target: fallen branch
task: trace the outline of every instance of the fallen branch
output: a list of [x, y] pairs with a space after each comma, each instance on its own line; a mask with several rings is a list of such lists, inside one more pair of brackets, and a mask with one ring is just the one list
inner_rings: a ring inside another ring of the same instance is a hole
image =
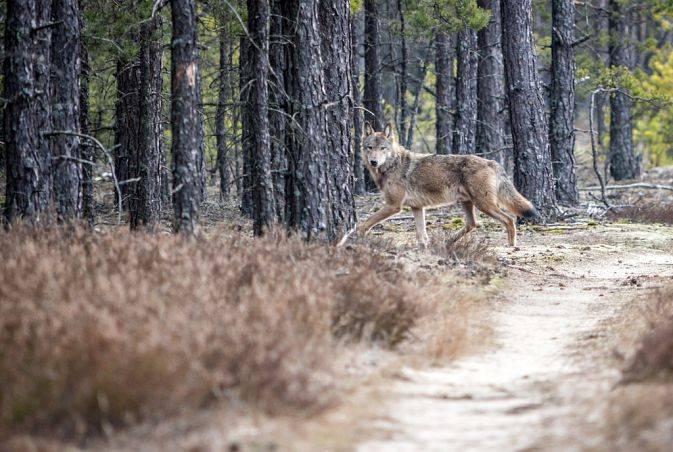
[[580, 191], [591, 191], [599, 189], [608, 190], [634, 189], [636, 188], [651, 189], [659, 189], [673, 191], [673, 186], [655, 184], [641, 183], [632, 183], [634, 184], [616, 185], [609, 185], [602, 187], [594, 186], [579, 188]]

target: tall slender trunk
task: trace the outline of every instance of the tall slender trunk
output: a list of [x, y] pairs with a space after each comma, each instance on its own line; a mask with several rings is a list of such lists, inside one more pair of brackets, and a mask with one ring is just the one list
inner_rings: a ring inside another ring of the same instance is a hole
[[352, 55], [352, 87], [353, 105], [354, 109], [353, 114], [353, 128], [354, 136], [353, 145], [354, 149], [353, 156], [354, 184], [354, 194], [358, 195], [362, 195], [366, 192], [364, 168], [362, 157], [362, 149], [363, 119], [362, 102], [359, 83], [360, 67], [359, 46], [357, 32], [357, 24], [355, 15], [351, 15], [350, 24], [351, 29]]
[[399, 76], [399, 108], [400, 112], [398, 128], [399, 132], [399, 140], [402, 144], [406, 142], [407, 128], [407, 119], [408, 115], [406, 98], [407, 88], [407, 74], [409, 57], [406, 39], [406, 24], [404, 12], [402, 6], [402, 0], [397, 0], [397, 8], [400, 24], [400, 42], [401, 50]]
[[[91, 68], [89, 64], [89, 58], [87, 48], [83, 41], [84, 40], [80, 40], [80, 59], [81, 63], [80, 74], [80, 130], [82, 134], [89, 135], [90, 131], [89, 104], [89, 84]], [[95, 220], [95, 206], [93, 178], [95, 167], [89, 164], [82, 163], [82, 216], [88, 223], [91, 228], [94, 224]], [[80, 147], [81, 153], [81, 158], [86, 161], [95, 162], [95, 147], [87, 140], [83, 140]], [[80, 10], [79, 14], [80, 31], [84, 28], [84, 20], [83, 11]]]
[[555, 200], [555, 191], [548, 136], [548, 129], [534, 52], [533, 38], [531, 24], [531, 0], [501, 0], [502, 33], [502, 42], [506, 82], [509, 98], [509, 109], [514, 149], [514, 182], [519, 191], [532, 202], [543, 219], [555, 218], [558, 213]]
[[550, 143], [554, 174], [556, 181], [556, 199], [563, 205], [573, 206], [579, 204], [579, 195], [575, 172], [574, 144], [575, 140], [574, 127], [574, 102], [575, 63], [573, 46], [574, 36], [574, 5], [573, 0], [552, 0], [552, 82], [550, 104], [551, 108], [550, 125]]
[[143, 24], [140, 31], [140, 76], [138, 118], [139, 127], [138, 150], [134, 167], [136, 171], [134, 177], [141, 179], [134, 185], [133, 198], [130, 210], [130, 221], [132, 230], [142, 226], [152, 231], [160, 221], [162, 204], [161, 195], [161, 163], [163, 130], [161, 122], [162, 100], [161, 92], [163, 87], [162, 72], [161, 16], [157, 15], [155, 18]]
[[[79, 107], [80, 94], [79, 89], [80, 65], [79, 52], [80, 48], [79, 11], [77, 0], [53, 0], [52, 5], [52, 18], [55, 23], [52, 38], [51, 118], [54, 131], [80, 132], [79, 127], [80, 114]], [[69, 221], [79, 218], [82, 213], [82, 200], [80, 188], [82, 177], [81, 165], [77, 160], [80, 156], [80, 137], [71, 135], [57, 134], [51, 140], [54, 157], [53, 183], [57, 214], [60, 221]]]
[[413, 144], [415, 127], [416, 127], [416, 122], [420, 105], [420, 98], [424, 85], [429, 63], [429, 53], [427, 51], [421, 67], [421, 71], [419, 75], [419, 78], [414, 95], [414, 101], [411, 112], [408, 132], [406, 137], [406, 141], [404, 144], [407, 149], [411, 149]]
[[455, 97], [455, 82], [453, 73], [453, 69], [455, 48], [455, 37], [446, 33], [440, 31], [435, 34], [435, 55], [436, 89], [436, 153], [446, 155], [451, 153], [453, 142], [453, 136], [454, 118], [453, 114]]
[[319, 7], [321, 46], [325, 95], [323, 102], [329, 106], [324, 113], [323, 119], [327, 149], [328, 169], [328, 201], [331, 206], [327, 221], [332, 225], [327, 235], [333, 238], [340, 229], [348, 229], [355, 224], [355, 213], [352, 189], [354, 183], [352, 154], [353, 138], [351, 129], [353, 122], [352, 87], [352, 57], [350, 18], [350, 2], [334, 2], [330, 0], [320, 0]]
[[[48, 92], [49, 45], [50, 32], [32, 33], [33, 24], [37, 22], [37, 2], [33, 0], [8, 0], [5, 28], [4, 97], [6, 101], [3, 132], [5, 141], [6, 186], [5, 216], [9, 222], [22, 218], [34, 225], [49, 220], [49, 210], [51, 197], [51, 153], [40, 133], [46, 124], [42, 123], [44, 110], [49, 111]], [[39, 46], [40, 38], [46, 39], [47, 47]], [[50, 18], [48, 13], [44, 23], [48, 22]]]
[[115, 141], [117, 146], [114, 151], [114, 164], [115, 176], [117, 180], [124, 183], [120, 186], [122, 197], [122, 208], [127, 209], [129, 205], [129, 199], [133, 189], [132, 183], [127, 183], [136, 172], [134, 166], [138, 155], [139, 119], [139, 87], [141, 83], [140, 76], [140, 66], [137, 60], [129, 61], [125, 59], [117, 61], [116, 77], [117, 97], [115, 111]]
[[[363, 95], [364, 119], [377, 131], [382, 131], [384, 126], [385, 120], [383, 110], [382, 99], [381, 63], [379, 53], [379, 23], [378, 19], [379, 15], [378, 0], [364, 0], [364, 57], [365, 61], [364, 76], [364, 91]], [[367, 190], [372, 190], [376, 187], [369, 173], [365, 171], [365, 181]]]
[[477, 36], [475, 31], [469, 28], [465, 28], [458, 33], [457, 41], [456, 114], [452, 153], [457, 154], [474, 154], [476, 143], [477, 99]]
[[217, 152], [217, 166], [219, 177], [220, 199], [224, 201], [228, 200], [230, 192], [230, 185], [229, 162], [226, 121], [227, 104], [230, 97], [230, 84], [229, 73], [231, 65], [229, 60], [230, 48], [230, 40], [229, 31], [226, 27], [222, 27], [219, 36], [219, 48], [218, 101], [215, 120], [215, 128]]
[[[640, 173], [640, 163], [635, 155], [633, 141], [633, 128], [631, 116], [632, 102], [627, 93], [619, 91], [610, 94], [610, 147], [609, 156], [611, 176], [616, 180], [632, 179], [638, 177]], [[632, 66], [630, 20], [628, 13], [620, 0], [609, 0], [609, 28], [610, 40], [609, 51], [611, 68], [622, 68], [631, 69]]]
[[250, 87], [250, 101], [242, 108], [249, 109], [248, 117], [255, 120], [243, 125], [249, 128], [248, 133], [252, 157], [252, 215], [254, 222], [254, 231], [256, 235], [261, 235], [275, 220], [274, 188], [271, 173], [271, 150], [269, 129], [268, 98], [268, 88], [267, 84], [269, 68], [268, 54], [269, 50], [269, 25], [270, 9], [268, 0], [247, 0], [248, 21], [247, 26], [252, 41], [247, 54], [248, 59], [241, 63], [249, 65], [254, 74], [254, 78]]
[[378, 131], [382, 131], [385, 122], [382, 105], [381, 65], [379, 53], [379, 36], [378, 7], [377, 0], [365, 0], [364, 5], [364, 18], [365, 22], [364, 35], [365, 82], [363, 98], [364, 112], [365, 121], [370, 123], [373, 128]]
[[501, 42], [502, 35], [499, 0], [479, 0], [479, 6], [491, 10], [491, 19], [487, 26], [478, 31], [478, 75], [477, 90], [478, 94], [476, 140], [476, 146], [477, 152], [506, 166], [505, 139], [505, 104], [504, 72], [502, 59]]
[[171, 50], [172, 54], [171, 63], [171, 113], [173, 172], [173, 200], [175, 220], [175, 230], [185, 235], [190, 236], [196, 233], [200, 195], [200, 188], [197, 161], [199, 132], [198, 95], [197, 91], [198, 65], [196, 30], [196, 9], [194, 0], [171, 0], [172, 32]]
[[[207, 171], [206, 152], [205, 129], [205, 113], [202, 96], [202, 81], [200, 71], [196, 72], [196, 96], [197, 118], [197, 144], [198, 144], [196, 156], [197, 167], [198, 199], [199, 204], [207, 200]], [[200, 53], [197, 46], [197, 67], [200, 67]]]
[[[250, 133], [255, 118], [250, 115], [250, 109], [242, 107], [252, 102], [251, 91], [252, 82], [254, 78], [251, 65], [247, 64], [239, 64], [239, 94], [240, 98], [241, 144], [242, 172], [240, 182], [240, 186], [236, 186], [241, 200], [241, 210], [243, 214], [251, 217], [253, 213], [253, 154], [252, 143]], [[240, 53], [239, 62], [251, 61], [251, 44], [249, 39], [244, 35], [240, 40]]]
[[285, 35], [288, 28], [288, 20], [282, 16], [282, 0], [272, 0], [271, 8], [270, 27], [269, 61], [272, 72], [269, 76], [269, 127], [271, 138], [271, 166], [274, 185], [274, 192], [276, 211], [276, 220], [280, 223], [285, 222], [285, 195], [288, 164], [286, 144], [288, 125], [288, 120], [283, 113], [286, 109], [287, 99], [284, 74], [286, 70], [286, 56], [285, 49], [287, 37]]

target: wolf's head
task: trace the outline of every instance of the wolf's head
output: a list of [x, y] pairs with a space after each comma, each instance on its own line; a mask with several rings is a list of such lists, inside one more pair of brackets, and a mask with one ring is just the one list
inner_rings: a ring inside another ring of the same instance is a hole
[[374, 169], [379, 168], [388, 160], [392, 157], [393, 149], [393, 140], [391, 124], [387, 124], [382, 132], [375, 132], [369, 123], [366, 123], [365, 130], [365, 138], [363, 142], [363, 146], [365, 154], [365, 162], [369, 167]]

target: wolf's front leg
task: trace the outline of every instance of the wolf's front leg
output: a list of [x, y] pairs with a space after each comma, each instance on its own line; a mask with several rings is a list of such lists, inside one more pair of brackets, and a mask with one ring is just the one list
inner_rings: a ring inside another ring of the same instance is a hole
[[356, 231], [357, 235], [362, 236], [366, 235], [374, 226], [378, 224], [401, 211], [401, 206], [397, 206], [386, 204], [379, 210], [370, 216], [370, 217], [357, 227]]
[[425, 208], [416, 209], [415, 207], [412, 211], [414, 217], [416, 229], [416, 234], [419, 245], [422, 249], [426, 248], [429, 240], [426, 229], [425, 212]]

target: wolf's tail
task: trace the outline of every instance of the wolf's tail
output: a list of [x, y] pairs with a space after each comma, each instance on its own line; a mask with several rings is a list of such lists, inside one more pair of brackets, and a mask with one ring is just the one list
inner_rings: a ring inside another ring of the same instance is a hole
[[501, 174], [498, 190], [498, 199], [506, 209], [522, 218], [535, 218], [537, 215], [536, 209], [531, 202], [518, 192], [512, 183], [505, 174]]

